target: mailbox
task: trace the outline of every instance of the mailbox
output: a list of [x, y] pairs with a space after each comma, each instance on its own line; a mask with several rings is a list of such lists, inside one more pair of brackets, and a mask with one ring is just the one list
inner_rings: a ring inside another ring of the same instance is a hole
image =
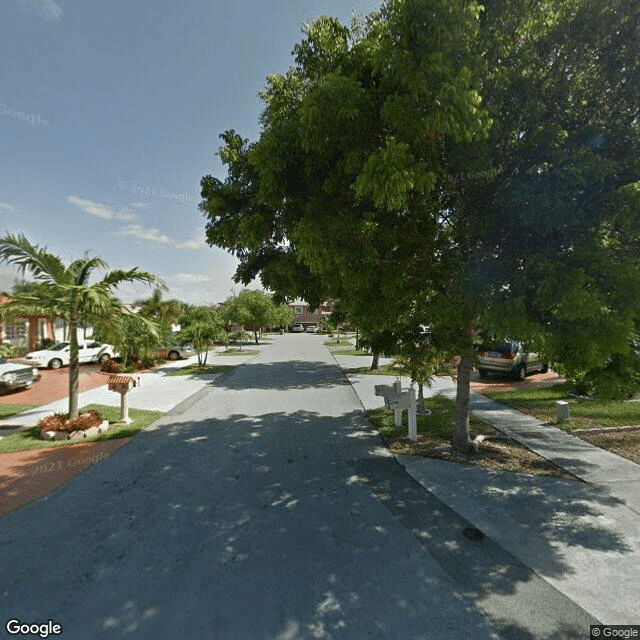
[[121, 392], [130, 390], [132, 388], [140, 386], [140, 376], [120, 375], [113, 375], [109, 377], [108, 385], [109, 390]]
[[108, 386], [109, 390], [116, 391], [121, 394], [121, 424], [128, 424], [132, 422], [128, 414], [128, 393], [130, 389], [140, 386], [140, 376], [136, 375], [124, 375], [113, 375], [109, 377]]

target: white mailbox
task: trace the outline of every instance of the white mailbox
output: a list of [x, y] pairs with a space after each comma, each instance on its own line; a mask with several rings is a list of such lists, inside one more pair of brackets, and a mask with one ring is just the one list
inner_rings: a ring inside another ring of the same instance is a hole
[[394, 425], [399, 428], [402, 424], [402, 411], [407, 408], [408, 416], [408, 434], [410, 439], [415, 442], [417, 439], [417, 407], [415, 389], [412, 388], [402, 391], [400, 382], [396, 381], [393, 385], [374, 385], [374, 392], [376, 396], [381, 396], [384, 398], [385, 406], [394, 410]]

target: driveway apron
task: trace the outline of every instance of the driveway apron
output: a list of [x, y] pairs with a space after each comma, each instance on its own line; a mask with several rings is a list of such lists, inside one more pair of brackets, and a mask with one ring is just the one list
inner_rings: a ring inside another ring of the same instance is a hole
[[488, 539], [474, 540], [466, 522], [412, 480], [385, 450], [363, 414], [358, 399], [318, 335], [294, 334], [279, 336], [254, 359], [218, 379], [211, 389], [158, 421], [109, 458], [51, 494], [0, 519], [0, 607], [4, 620], [16, 619], [25, 624], [60, 623], [62, 640], [132, 639], [247, 640], [358, 639], [587, 638], [589, 616]]

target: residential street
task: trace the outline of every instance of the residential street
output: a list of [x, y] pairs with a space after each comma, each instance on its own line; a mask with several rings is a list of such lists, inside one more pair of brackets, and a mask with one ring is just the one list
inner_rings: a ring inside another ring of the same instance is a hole
[[563, 640], [588, 637], [590, 625], [598, 622], [488, 537], [477, 541], [462, 534], [471, 525], [411, 478], [385, 450], [363, 414], [361, 403], [324, 344], [325, 336], [290, 334], [277, 337], [259, 356], [219, 379], [110, 456], [53, 493], [0, 518], [2, 631], [9, 618], [29, 624], [54, 622], [63, 626], [62, 640], [264, 640], [359, 639], [396, 640], [486, 638]]

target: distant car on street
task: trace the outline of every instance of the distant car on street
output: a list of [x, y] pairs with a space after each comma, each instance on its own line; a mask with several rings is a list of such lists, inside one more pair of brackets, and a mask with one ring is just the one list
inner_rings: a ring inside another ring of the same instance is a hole
[[515, 377], [520, 380], [524, 380], [529, 373], [540, 372], [545, 374], [548, 370], [548, 364], [542, 361], [537, 353], [529, 351], [528, 347], [520, 341], [509, 340], [502, 343], [489, 346], [476, 346], [475, 352], [478, 357], [477, 369], [481, 377], [486, 377], [488, 373], [495, 373]]
[[293, 323], [290, 328], [291, 332], [304, 332], [304, 326], [300, 323]]
[[196, 354], [194, 347], [190, 345], [171, 345], [167, 346], [158, 347], [158, 357], [165, 358], [172, 360], [177, 360], [181, 358], [188, 358]]
[[315, 325], [311, 325], [306, 328], [306, 332], [309, 333], [317, 333], [317, 328]]
[[[48, 349], [40, 350], [28, 353], [25, 357], [24, 360], [38, 367], [47, 367], [51, 369], [57, 369], [70, 363], [70, 342], [61, 342]], [[79, 340], [79, 363], [103, 363], [116, 355], [115, 349], [110, 345], [90, 340]]]
[[4, 358], [0, 357], [0, 391], [4, 392], [8, 391], [26, 389], [30, 388], [40, 377], [39, 371], [31, 365], [22, 364], [15, 362], [9, 362]]

